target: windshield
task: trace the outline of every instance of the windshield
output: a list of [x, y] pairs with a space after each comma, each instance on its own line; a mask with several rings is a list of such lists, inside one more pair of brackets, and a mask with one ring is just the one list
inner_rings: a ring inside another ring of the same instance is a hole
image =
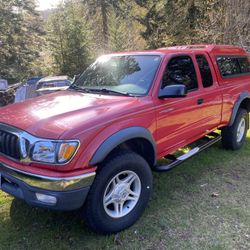
[[116, 94], [139, 95], [137, 96], [145, 95], [149, 90], [151, 86], [157, 69], [161, 60], [161, 56], [151, 55], [124, 55], [120, 56], [116, 55], [106, 55], [97, 59], [91, 66], [87, 68], [79, 78], [71, 87], [79, 90], [95, 92], [101, 92], [105, 94]]

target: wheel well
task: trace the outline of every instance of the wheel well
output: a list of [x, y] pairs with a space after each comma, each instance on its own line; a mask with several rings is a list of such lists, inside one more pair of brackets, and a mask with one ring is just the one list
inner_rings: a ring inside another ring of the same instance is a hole
[[246, 98], [241, 102], [240, 107], [241, 108], [243, 108], [247, 110], [247, 112], [250, 112], [250, 98]]
[[109, 158], [112, 155], [117, 153], [117, 151], [124, 150], [129, 150], [134, 152], [142, 156], [148, 163], [150, 167], [153, 167], [155, 163], [155, 154], [153, 145], [146, 139], [142, 138], [134, 138], [136, 139], [131, 139], [122, 143], [115, 148], [109, 153], [105, 159]]

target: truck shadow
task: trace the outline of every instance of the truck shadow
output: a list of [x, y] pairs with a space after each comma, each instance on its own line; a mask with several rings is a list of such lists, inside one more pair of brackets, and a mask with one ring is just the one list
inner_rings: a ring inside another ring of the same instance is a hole
[[[205, 180], [208, 175], [212, 172], [220, 176], [226, 168], [219, 168], [220, 164], [227, 165], [234, 160], [238, 161], [243, 157], [247, 157], [246, 153], [250, 148], [250, 138], [247, 138], [246, 142], [242, 150], [235, 152], [222, 149], [220, 142], [184, 163], [183, 165], [176, 168], [169, 172], [161, 173], [154, 173], [154, 192], [149, 206], [140, 220], [131, 230], [136, 230], [133, 228], [148, 227], [152, 223], [151, 218], [156, 216], [154, 214], [163, 207], [166, 208], [168, 203], [171, 199], [176, 199], [175, 195], [179, 192], [183, 192], [184, 189], [187, 190], [193, 186], [200, 186], [200, 179]], [[68, 247], [82, 244], [87, 244], [86, 241], [101, 241], [105, 237], [111, 237], [107, 236], [98, 235], [90, 230], [81, 220], [79, 211], [67, 212], [56, 212], [32, 207], [17, 199], [13, 199], [10, 209], [10, 220], [2, 223], [11, 223], [11, 226], [8, 226], [9, 230], [15, 231], [18, 239], [35, 240], [39, 241], [39, 235], [48, 241], [52, 241], [55, 247], [61, 241], [65, 241]], [[173, 206], [177, 208], [183, 206], [182, 201], [178, 201], [175, 206], [172, 203], [172, 210], [176, 210]], [[169, 200], [164, 197], [169, 196]], [[113, 237], [111, 242], [114, 242]]]

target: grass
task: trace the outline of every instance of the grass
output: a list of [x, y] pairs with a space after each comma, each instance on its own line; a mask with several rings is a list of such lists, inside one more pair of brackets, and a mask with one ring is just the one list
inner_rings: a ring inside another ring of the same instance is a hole
[[173, 170], [165, 173], [154, 173], [154, 190], [150, 204], [139, 221], [131, 228], [116, 235], [107, 236], [97, 235], [86, 227], [79, 217], [78, 212], [60, 213], [31, 207], [20, 201], [11, 197], [0, 191], [0, 249], [105, 249], [208, 249], [214, 250], [235, 249], [250, 249], [250, 136], [250, 132], [244, 147], [239, 151], [232, 152], [224, 150], [219, 143], [204, 151]]

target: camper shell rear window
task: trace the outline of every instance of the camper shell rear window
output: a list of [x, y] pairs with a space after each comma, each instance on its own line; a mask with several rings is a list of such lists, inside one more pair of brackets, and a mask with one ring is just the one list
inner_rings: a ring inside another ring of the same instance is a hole
[[232, 56], [225, 55], [221, 56], [217, 56], [217, 64], [220, 71], [222, 78], [226, 78], [230, 77], [239, 76], [247, 74], [250, 74], [250, 64], [249, 60], [247, 56]]

